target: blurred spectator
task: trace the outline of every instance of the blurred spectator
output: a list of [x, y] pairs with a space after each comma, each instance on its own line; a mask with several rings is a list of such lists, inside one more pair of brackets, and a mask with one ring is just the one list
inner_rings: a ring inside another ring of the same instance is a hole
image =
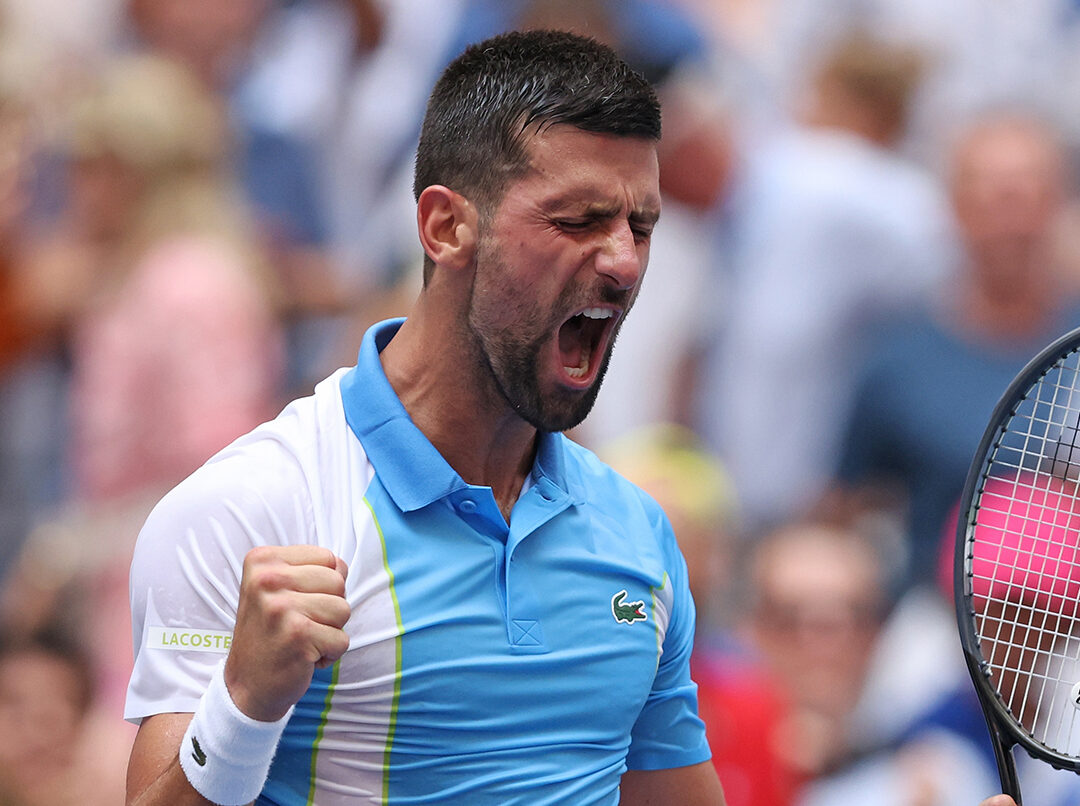
[[[984, 767], [969, 749], [943, 741], [901, 751], [868, 743], [858, 724], [858, 709], [867, 683], [887, 604], [885, 580], [887, 567], [875, 544], [858, 532], [825, 524], [792, 522], [754, 543], [749, 561], [749, 635], [789, 699], [791, 711], [780, 735], [781, 754], [803, 776], [798, 806], [861, 806], [871, 801], [878, 806], [954, 806], [961, 803], [974, 803], [989, 793]], [[906, 645], [902, 651], [912, 651], [918, 643]]]
[[785, 12], [778, 17], [783, 61], [781, 86], [795, 86], [806, 66], [819, 52], [857, 28], [886, 41], [916, 43], [928, 57], [931, 69], [927, 81], [915, 102], [911, 148], [928, 158], [937, 152], [938, 136], [953, 120], [966, 118], [989, 106], [1024, 102], [1038, 105], [1067, 125], [1071, 140], [1080, 137], [1080, 112], [1074, 100], [1080, 90], [1080, 10], [1074, 0], [955, 0], [945, 3], [934, 0], [785, 0]]
[[[221, 174], [227, 140], [218, 109], [181, 67], [162, 59], [131, 56], [108, 66], [99, 83], [73, 103], [64, 148], [70, 169], [70, 200], [63, 217], [19, 267], [22, 297], [36, 327], [51, 334], [59, 367], [72, 363], [78, 397], [72, 408], [75, 432], [56, 449], [79, 465], [72, 490], [82, 499], [116, 496], [138, 485], [173, 483], [234, 437], [273, 412], [280, 392], [280, 362], [265, 276], [260, 270], [245, 212]], [[209, 354], [192, 349], [209, 337], [216, 348]], [[207, 420], [200, 403], [213, 403], [218, 415]], [[60, 441], [54, 425], [48, 424], [53, 441]], [[128, 489], [115, 475], [128, 474]]]
[[62, 446], [74, 475], [70, 496], [81, 506], [169, 487], [234, 438], [273, 414], [281, 397], [281, 338], [273, 318], [273, 285], [261, 262], [245, 209], [222, 171], [228, 140], [218, 107], [180, 65], [154, 56], [131, 56], [110, 63], [97, 84], [74, 102], [65, 134], [65, 156], [71, 168], [70, 201], [63, 218], [19, 268], [22, 296], [37, 327], [49, 331], [72, 375], [71, 434]]
[[8, 806], [104, 806], [117, 803], [123, 796], [123, 780], [111, 775], [116, 766], [100, 763], [113, 754], [109, 747], [90, 748], [90, 713], [93, 697], [91, 673], [80, 647], [54, 631], [21, 639], [4, 638], [0, 643], [0, 802]]
[[328, 245], [349, 296], [364, 301], [397, 280], [416, 252], [411, 180], [412, 155], [426, 98], [444, 60], [449, 40], [459, 27], [465, 0], [431, 3], [426, 0], [398, 0], [388, 3], [372, 0], [304, 0], [281, 5], [268, 15], [253, 48], [251, 69], [238, 90], [238, 101], [269, 128], [307, 143], [317, 153], [319, 185], [328, 220]]
[[831, 472], [859, 358], [867, 336], [887, 317], [931, 293], [945, 275], [949, 257], [947, 206], [935, 180], [894, 151], [904, 133], [909, 100], [919, 81], [920, 63], [916, 53], [856, 36], [839, 44], [814, 74], [813, 86], [800, 111], [800, 124], [747, 148], [728, 203], [729, 284], [726, 298], [713, 302], [714, 333], [701, 348], [692, 422], [731, 470], [748, 532], [755, 532], [805, 512], [818, 499]]
[[87, 318], [76, 335], [73, 398], [75, 473], [81, 495], [92, 500], [109, 499], [176, 482], [241, 433], [272, 416], [278, 409], [282, 363], [281, 337], [262, 288], [252, 279], [247, 255], [230, 245], [194, 235], [178, 235], [148, 250], [112, 303]]
[[776, 752], [786, 704], [768, 675], [733, 633], [734, 581], [732, 572], [735, 507], [730, 484], [722, 467], [705, 452], [693, 433], [677, 426], [661, 424], [630, 431], [600, 451], [607, 462], [654, 497], [667, 514], [687, 564], [690, 585], [698, 615], [692, 675], [698, 685], [699, 713], [705, 722], [714, 764], [722, 781], [728, 806], [791, 806], [794, 797], [795, 773]]
[[1068, 125], [1069, 138], [1080, 143], [1080, 112], [1073, 101], [1080, 87], [1080, 10], [1074, 0], [954, 0], [944, 3], [934, 0], [674, 0], [698, 16], [711, 44], [718, 83], [736, 113], [742, 136], [752, 141], [788, 119], [793, 101], [802, 95], [806, 77], [835, 45], [858, 31], [886, 43], [914, 45], [927, 57], [926, 79], [913, 99], [911, 125], [904, 139], [904, 150], [929, 160], [937, 151], [939, 135], [953, 118], [967, 116], [986, 105], [1021, 101], [1038, 102]]
[[268, 237], [281, 247], [321, 244], [325, 237], [325, 225], [316, 188], [313, 156], [303, 143], [263, 125], [255, 111], [243, 106], [236, 94], [251, 66], [253, 44], [270, 8], [270, 0], [191, 0], [182, 4], [164, 0], [128, 0], [128, 13], [137, 48], [168, 57], [186, 66], [218, 101], [226, 105], [236, 147], [234, 167]]
[[790, 524], [768, 534], [753, 545], [748, 565], [749, 637], [791, 701], [792, 711], [783, 736], [783, 748], [792, 764], [808, 780], [839, 766], [856, 748], [850, 744], [849, 728], [862, 688], [875, 640], [888, 604], [883, 595], [883, 568], [872, 546], [858, 534], [841, 529], [810, 524]]
[[1015, 112], [991, 115], [968, 126], [955, 140], [949, 173], [951, 196], [963, 251], [953, 284], [936, 300], [884, 332], [861, 373], [843, 444], [838, 474], [850, 509], [891, 512], [905, 526], [908, 560], [901, 587], [933, 583], [940, 535], [947, 516], [960, 494], [969, 465], [992, 409], [1014, 376], [1037, 351], [1059, 334], [1080, 324], [1080, 308], [1063, 287], [1061, 270], [1053, 265], [1055, 229], [1068, 191], [1068, 174], [1058, 134], [1041, 120]]
[[31, 117], [22, 94], [5, 79], [8, 53], [0, 43], [0, 576], [19, 545], [31, 518], [33, 506], [23, 459], [21, 422], [18, 415], [15, 389], [20, 365], [32, 347], [35, 334], [25, 311], [18, 287], [16, 268], [22, 257], [25, 213], [29, 200], [30, 159], [32, 152]]
[[326, 254], [327, 223], [317, 155], [312, 144], [271, 124], [263, 110], [243, 91], [254, 70], [256, 43], [277, 7], [271, 0], [187, 0], [181, 4], [169, 0], [127, 0], [128, 50], [164, 56], [181, 64], [194, 74], [220, 109], [231, 136], [225, 164], [253, 214], [259, 242], [283, 292], [280, 298], [287, 325], [288, 353], [287, 380], [292, 392], [306, 393], [314, 379], [323, 377], [327, 351], [333, 346], [341, 326], [338, 317], [346, 312], [349, 300]]
[[135, 58], [116, 60], [88, 78], [68, 108], [64, 125], [56, 138], [66, 172], [66, 194], [60, 218], [39, 236], [27, 265], [21, 267], [22, 290], [38, 326], [49, 329], [56, 342], [63, 343], [75, 319], [125, 278], [134, 253], [145, 246], [147, 223], [165, 197], [193, 176], [200, 181], [219, 181], [216, 172], [225, 153], [223, 122], [213, 103], [182, 68], [164, 59]]

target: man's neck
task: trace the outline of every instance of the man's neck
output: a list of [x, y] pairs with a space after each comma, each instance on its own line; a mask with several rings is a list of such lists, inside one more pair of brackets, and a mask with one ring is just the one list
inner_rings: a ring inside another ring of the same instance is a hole
[[429, 322], [419, 315], [408, 318], [380, 356], [387, 377], [413, 422], [455, 471], [468, 483], [491, 488], [497, 503], [508, 523], [510, 512], [532, 467], [537, 447], [537, 430], [515, 413], [498, 393], [477, 380], [471, 366], [462, 366], [463, 352], [442, 329], [431, 330]]

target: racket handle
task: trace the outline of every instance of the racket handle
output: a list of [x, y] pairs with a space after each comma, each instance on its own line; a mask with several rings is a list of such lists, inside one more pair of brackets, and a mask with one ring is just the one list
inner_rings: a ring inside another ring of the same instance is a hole
[[1022, 806], [1020, 787], [1014, 757], [1011, 751], [1011, 744], [1007, 743], [995, 721], [988, 718], [992, 743], [1003, 793], [1011, 796], [1018, 806]]

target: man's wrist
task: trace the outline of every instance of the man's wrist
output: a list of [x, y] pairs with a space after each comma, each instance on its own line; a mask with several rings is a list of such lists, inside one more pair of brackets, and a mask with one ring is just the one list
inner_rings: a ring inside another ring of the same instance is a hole
[[205, 798], [220, 806], [240, 806], [254, 800], [262, 790], [280, 737], [292, 712], [292, 707], [279, 721], [263, 722], [245, 715], [232, 700], [224, 679], [224, 662], [218, 665], [182, 740], [179, 754], [181, 767], [192, 786]]

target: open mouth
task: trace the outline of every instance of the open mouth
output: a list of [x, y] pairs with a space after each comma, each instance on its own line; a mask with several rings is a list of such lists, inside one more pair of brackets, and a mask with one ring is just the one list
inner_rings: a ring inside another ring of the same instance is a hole
[[560, 358], [565, 372], [573, 381], [581, 381], [590, 377], [594, 364], [602, 355], [601, 351], [608, 331], [615, 319], [616, 312], [610, 308], [591, 307], [570, 318], [561, 326], [558, 336]]

